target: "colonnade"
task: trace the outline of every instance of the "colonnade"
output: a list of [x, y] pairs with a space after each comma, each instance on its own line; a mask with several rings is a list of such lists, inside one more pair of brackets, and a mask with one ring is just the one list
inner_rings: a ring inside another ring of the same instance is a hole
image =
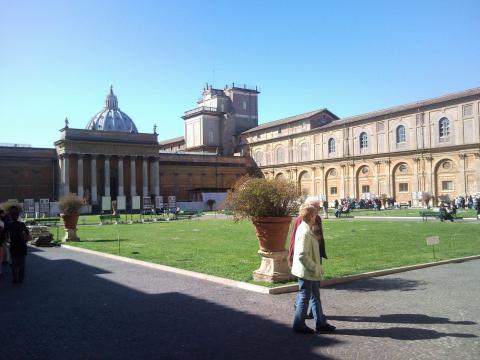
[[[98, 203], [98, 199], [99, 191], [97, 183], [97, 158], [104, 158], [104, 187], [103, 196], [111, 197], [112, 193], [110, 186], [111, 172], [110, 160], [115, 157], [117, 161], [117, 173], [115, 177], [117, 180], [117, 196], [125, 196], [124, 169], [126, 159], [124, 155], [73, 154], [63, 154], [59, 157], [60, 179], [60, 195], [66, 194], [72, 192], [76, 192], [78, 196], [83, 197], [85, 193], [84, 178], [84, 157], [89, 156], [91, 166], [90, 175], [90, 186], [91, 200], [92, 204]], [[130, 161], [130, 196], [134, 196], [141, 195], [145, 197], [151, 194], [160, 195], [160, 191], [159, 162], [158, 158], [149, 156], [141, 156], [129, 155]], [[72, 191], [70, 184], [70, 162], [74, 156], [77, 160], [76, 175], [77, 183], [77, 187], [76, 191]], [[137, 190], [136, 162], [139, 156], [142, 160], [142, 193], [138, 195]]]

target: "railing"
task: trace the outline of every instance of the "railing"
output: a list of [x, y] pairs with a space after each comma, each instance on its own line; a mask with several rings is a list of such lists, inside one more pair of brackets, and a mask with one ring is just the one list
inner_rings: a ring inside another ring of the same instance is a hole
[[24, 144], [8, 143], [0, 143], [0, 147], [15, 147], [30, 148], [33, 146], [29, 144]]
[[189, 110], [185, 112], [184, 113], [185, 116], [205, 111], [212, 112], [220, 112], [217, 108], [213, 107], [202, 106], [191, 110]]

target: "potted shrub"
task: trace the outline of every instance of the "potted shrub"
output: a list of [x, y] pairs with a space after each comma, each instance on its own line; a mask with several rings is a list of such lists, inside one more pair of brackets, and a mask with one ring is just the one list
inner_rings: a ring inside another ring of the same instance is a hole
[[300, 193], [296, 184], [283, 179], [273, 179], [255, 178], [246, 176], [238, 180], [228, 193], [225, 202], [225, 207], [233, 211], [235, 221], [246, 218], [251, 220], [255, 227], [260, 249], [259, 253], [263, 259], [260, 268], [253, 273], [254, 280], [272, 282], [288, 280], [291, 276], [287, 262], [287, 252], [285, 246], [287, 236], [292, 217], [298, 210], [300, 197]]
[[246, 218], [250, 219], [255, 226], [261, 251], [285, 251], [285, 243], [292, 217], [298, 211], [300, 194], [296, 185], [283, 179], [273, 179], [255, 178], [246, 176], [238, 180], [230, 191], [228, 192], [225, 203], [225, 207], [233, 211], [235, 221]]
[[58, 204], [60, 212], [60, 215], [64, 223], [65, 231], [65, 236], [64, 241], [75, 241], [79, 240], [76, 234], [76, 228], [78, 221], [79, 215], [79, 211], [84, 205], [83, 199], [78, 196], [74, 194], [68, 194], [61, 197]]

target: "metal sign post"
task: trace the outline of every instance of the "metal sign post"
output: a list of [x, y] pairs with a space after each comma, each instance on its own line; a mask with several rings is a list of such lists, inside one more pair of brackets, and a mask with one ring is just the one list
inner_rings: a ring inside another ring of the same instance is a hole
[[439, 236], [430, 236], [432, 237], [427, 237], [426, 240], [427, 246], [432, 246], [433, 256], [434, 261], [436, 261], [435, 256], [435, 245], [439, 244], [440, 240], [439, 241]]

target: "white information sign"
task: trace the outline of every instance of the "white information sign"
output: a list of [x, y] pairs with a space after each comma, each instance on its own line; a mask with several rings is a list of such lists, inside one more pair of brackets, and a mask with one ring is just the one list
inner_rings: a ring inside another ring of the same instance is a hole
[[24, 212], [29, 213], [34, 213], [35, 211], [35, 204], [34, 199], [24, 199], [24, 203], [23, 206]]
[[176, 196], [168, 196], [168, 208], [171, 209], [175, 209], [176, 211]]
[[42, 198], [40, 199], [39, 200], [39, 212], [40, 214], [44, 214], [47, 216], [49, 216], [50, 212], [50, 208], [49, 199], [47, 198]]
[[427, 245], [431, 246], [434, 245], [438, 245], [440, 241], [439, 238], [439, 236], [430, 236], [432, 237], [427, 237], [426, 240]]
[[155, 199], [155, 208], [158, 209], [163, 209], [163, 196], [156, 196]]
[[141, 204], [140, 200], [140, 196], [132, 196], [132, 210], [139, 210], [141, 208], [140, 204]]
[[117, 196], [117, 210], [126, 210], [126, 197], [124, 196]]
[[152, 207], [151, 198], [149, 196], [145, 196], [144, 198], [143, 196], [143, 208], [144, 210], [148, 210], [152, 209]]
[[111, 209], [111, 197], [107, 196], [103, 196], [102, 199], [102, 211], [110, 211]]

